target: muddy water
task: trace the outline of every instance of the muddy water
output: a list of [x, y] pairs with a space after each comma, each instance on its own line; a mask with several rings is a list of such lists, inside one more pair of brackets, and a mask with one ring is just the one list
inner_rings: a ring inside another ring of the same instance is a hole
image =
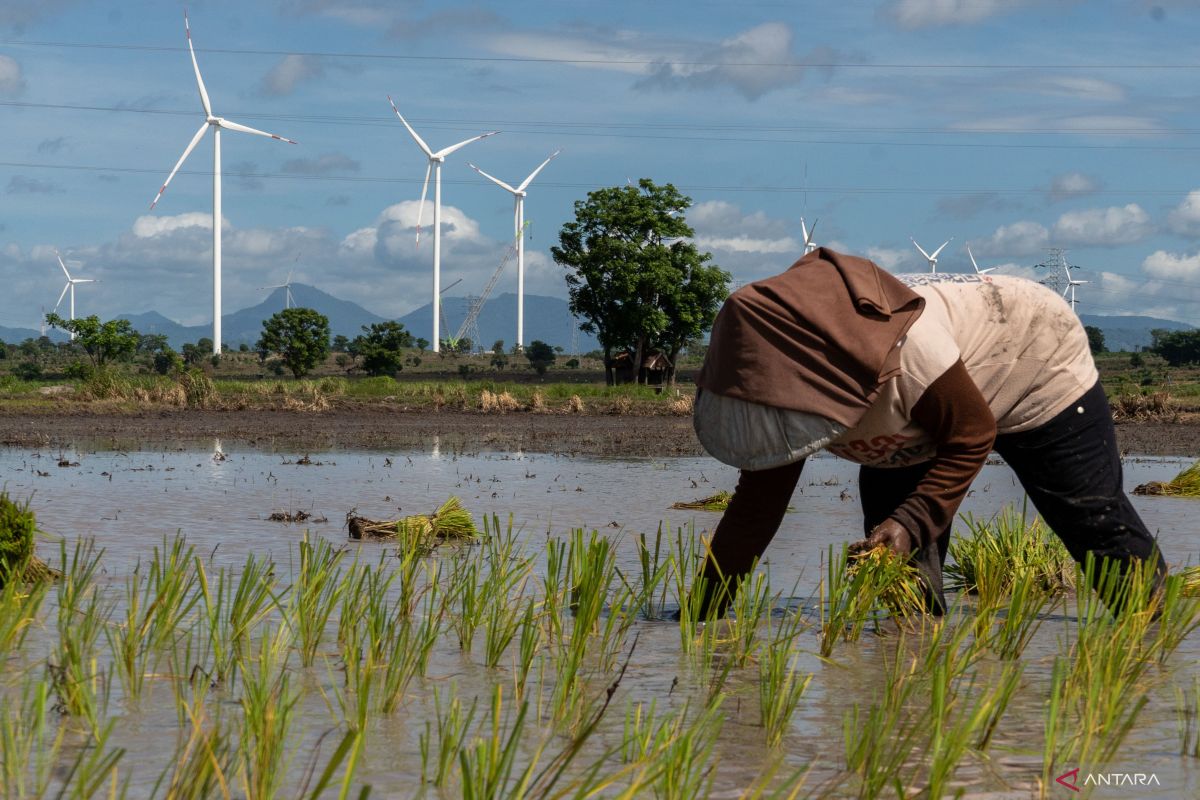
[[[132, 452], [93, 452], [85, 446], [62, 451], [0, 450], [0, 480], [13, 497], [31, 496], [42, 528], [69, 540], [90, 535], [105, 549], [104, 565], [110, 579], [121, 579], [165, 537], [182, 531], [197, 551], [221, 565], [239, 566], [250, 552], [290, 565], [304, 530], [342, 543], [346, 512], [382, 519], [430, 511], [454, 493], [477, 515], [512, 516], [530, 552], [538, 553], [545, 538], [578, 527], [601, 530], [619, 540], [624, 567], [632, 567], [632, 534], [694, 524], [696, 531], [711, 529], [719, 515], [669, 509], [670, 504], [732, 488], [737, 473], [705, 458], [619, 460], [518, 453], [473, 453], [441, 451], [284, 453], [226, 447], [216, 440], [209, 449], [151, 449]], [[861, 535], [854, 467], [832, 458], [815, 458], [807, 466], [788, 515], [768, 554], [772, 587], [794, 597], [793, 605], [811, 605], [826, 546]], [[843, 748], [842, 716], [853, 703], [870, 704], [884, 653], [894, 651], [894, 640], [865, 637], [861, 644], [839, 647], [832, 662], [804, 653], [801, 666], [815, 676], [784, 746], [791, 764], [815, 766], [807, 784], [814, 794], [838, 796], [836, 776]], [[1021, 692], [1003, 722], [989, 764], [966, 763], [959, 773], [971, 796], [1026, 797], [1039, 772], [1043, 704], [1049, 688], [1049, 669], [1069, 623], [1060, 611], [1048, 618], [1022, 659], [1026, 666]], [[1113, 769], [1155, 774], [1161, 785], [1146, 796], [1200, 796], [1200, 766], [1180, 756], [1173, 685], [1189, 685], [1200, 661], [1199, 634], [1184, 644], [1173, 660], [1174, 675], [1156, 691]], [[419, 773], [418, 734], [433, 715], [432, 697], [418, 695], [396, 716], [376, 721], [358, 778], [384, 796], [408, 796]], [[638, 647], [602, 739], [619, 743], [624, 701], [656, 700], [663, 709], [684, 702], [675, 679], [687, 680], [674, 625], [642, 623]], [[765, 762], [752, 671], [734, 678], [743, 688], [726, 705], [727, 720], [717, 747], [720, 760], [714, 779], [715, 796], [736, 796]], [[110, 708], [124, 715], [117, 736], [133, 755], [134, 794], [145, 793], [174, 753], [176, 718], [170, 689], [161, 687], [135, 709]], [[1172, 565], [1200, 559], [1195, 500], [1133, 498]], [[496, 675], [460, 655], [455, 642], [435, 650], [429, 685], [454, 686], [463, 696], [487, 695]], [[962, 510], [985, 518], [1022, 499], [1012, 475], [1002, 464], [984, 468]], [[1128, 459], [1126, 485], [1171, 478], [1188, 462], [1170, 459]], [[313, 743], [334, 723], [318, 691], [306, 698], [301, 725], [304, 743]], [[302, 510], [314, 516], [300, 525], [268, 521], [271, 512]], [[815, 632], [802, 637], [800, 648], [816, 651]], [[1117, 788], [1093, 796], [1134, 796]], [[382, 545], [357, 545], [373, 555]]]

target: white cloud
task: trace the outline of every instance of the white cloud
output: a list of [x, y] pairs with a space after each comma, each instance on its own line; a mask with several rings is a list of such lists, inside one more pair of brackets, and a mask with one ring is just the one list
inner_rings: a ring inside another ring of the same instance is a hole
[[1200, 190], [1192, 190], [1178, 206], [1168, 214], [1168, 227], [1177, 234], [1190, 237], [1200, 236]]
[[788, 224], [783, 221], [769, 217], [762, 211], [745, 214], [736, 205], [723, 201], [708, 201], [695, 205], [688, 213], [688, 221], [696, 232], [694, 243], [701, 251], [713, 251], [716, 256], [727, 254], [763, 254], [782, 255], [797, 258], [802, 254], [802, 244], [798, 237], [791, 235], [788, 231]]
[[16, 96], [24, 91], [25, 85], [20, 64], [12, 57], [0, 54], [0, 95]]
[[1040, 253], [1049, 243], [1049, 232], [1042, 224], [1032, 221], [1019, 221], [1008, 225], [1001, 226], [987, 239], [970, 240], [969, 244], [976, 256], [997, 257], [1019, 257]]
[[877, 247], [867, 247], [865, 251], [866, 257], [889, 272], [895, 272], [903, 265], [907, 264], [911, 259], [909, 251], [905, 249]]
[[1051, 181], [1047, 192], [1051, 200], [1057, 201], [1071, 197], [1086, 195], [1098, 191], [1101, 187], [1100, 182], [1094, 178], [1083, 173], [1072, 171], [1055, 176]]
[[1147, 213], [1138, 204], [1128, 204], [1122, 207], [1113, 207], [1069, 212], [1062, 215], [1054, 225], [1054, 235], [1056, 242], [1066, 245], [1080, 245], [1095, 246], [1127, 244], [1139, 241], [1154, 232]]
[[1041, 94], [1104, 102], [1118, 102], [1125, 99], [1126, 93], [1124, 87], [1110, 81], [1079, 75], [1048, 75], [1024, 82], [1023, 86], [1027, 91]]
[[278, 96], [290, 95], [302, 82], [320, 78], [325, 74], [325, 67], [321, 56], [293, 54], [289, 54], [267, 72], [260, 82], [260, 91], [264, 94]]
[[[194, 227], [212, 230], [212, 214], [201, 212], [186, 212], [174, 216], [152, 215], [139, 216], [135, 221], [132, 228], [133, 235], [140, 238], [151, 238], [182, 229]], [[223, 219], [223, 230], [228, 224], [228, 219]]]
[[1153, 277], [1163, 279], [1186, 279], [1200, 277], [1200, 254], [1188, 255], [1169, 253], [1162, 250], [1158, 250], [1145, 258], [1142, 264], [1142, 271]]
[[884, 10], [902, 28], [911, 29], [927, 27], [954, 25], [967, 25], [980, 22], [990, 17], [1013, 11], [1025, 6], [1034, 5], [1034, 0], [893, 0]]

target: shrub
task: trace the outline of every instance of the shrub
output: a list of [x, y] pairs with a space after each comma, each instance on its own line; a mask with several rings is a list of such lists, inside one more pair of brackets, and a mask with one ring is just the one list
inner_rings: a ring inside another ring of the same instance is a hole
[[41, 379], [43, 372], [42, 368], [36, 361], [25, 361], [16, 365], [12, 371], [14, 375], [23, 380], [30, 381]]

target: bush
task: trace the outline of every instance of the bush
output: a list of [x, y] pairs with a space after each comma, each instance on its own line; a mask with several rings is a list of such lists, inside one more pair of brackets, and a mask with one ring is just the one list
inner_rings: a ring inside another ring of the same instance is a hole
[[14, 375], [23, 380], [30, 381], [41, 379], [43, 372], [42, 368], [36, 361], [25, 361], [16, 365], [12, 371]]
[[64, 370], [64, 374], [67, 378], [79, 380], [87, 380], [92, 376], [93, 370], [89, 365], [77, 360], [66, 366]]

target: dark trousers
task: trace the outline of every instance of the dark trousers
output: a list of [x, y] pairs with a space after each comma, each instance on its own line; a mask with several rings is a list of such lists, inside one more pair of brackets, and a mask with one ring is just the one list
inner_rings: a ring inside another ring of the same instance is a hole
[[[1161, 577], [1167, 568], [1153, 538], [1123, 491], [1122, 470], [1109, 403], [1099, 382], [1065, 410], [1036, 429], [997, 436], [994, 447], [1013, 470], [1029, 498], [1048, 526], [1057, 534], [1076, 561], [1083, 564], [1089, 552], [1097, 559], [1110, 558], [1125, 570], [1134, 559], [1151, 562]], [[888, 469], [861, 467], [860, 490], [866, 532], [887, 518], [909, 496], [931, 465], [926, 463], [904, 468]], [[933, 604], [945, 606], [940, 579], [951, 531], [945, 530], [936, 538], [936, 547], [916, 557], [930, 584]]]

